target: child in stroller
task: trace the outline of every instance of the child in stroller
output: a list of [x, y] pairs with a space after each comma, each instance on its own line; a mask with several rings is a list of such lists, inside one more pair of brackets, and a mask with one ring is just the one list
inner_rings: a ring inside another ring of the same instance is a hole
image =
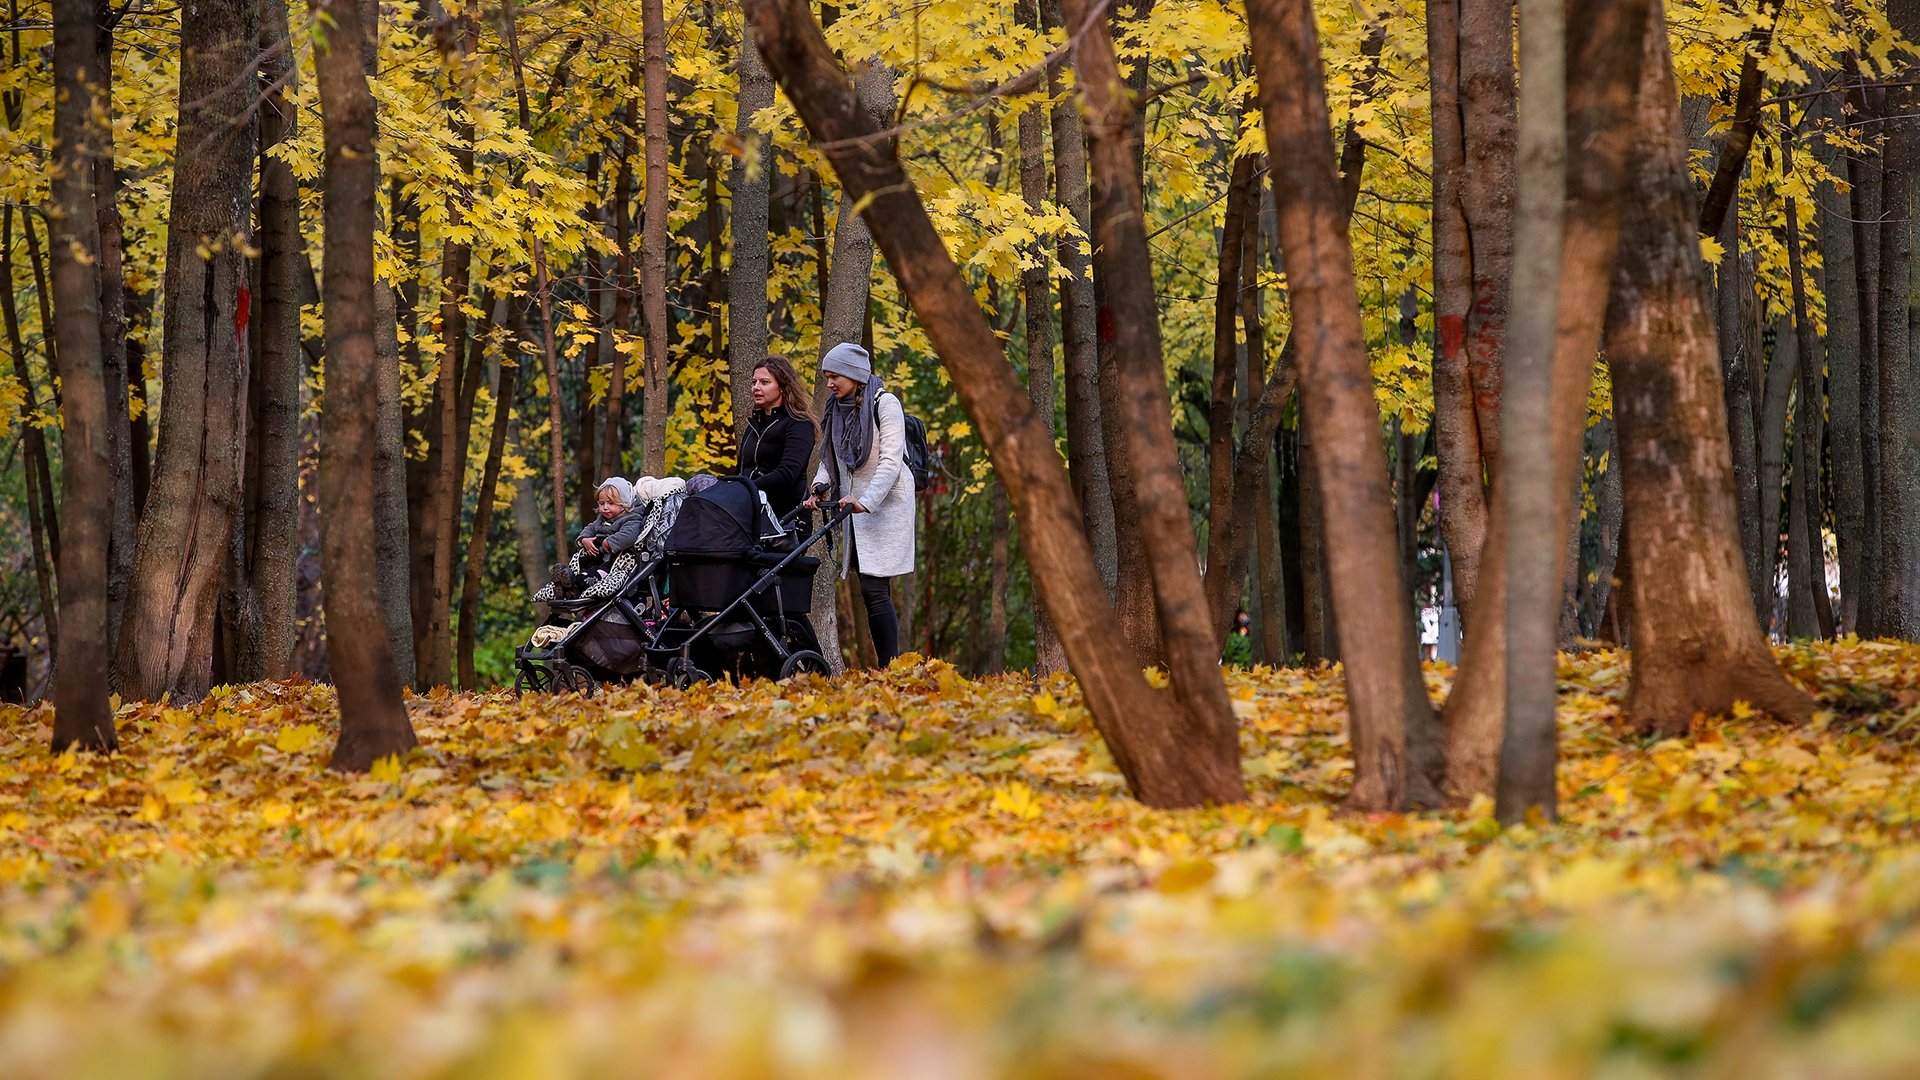
[[607, 575], [618, 556], [632, 550], [638, 540], [644, 520], [644, 512], [635, 505], [633, 485], [622, 477], [611, 477], [601, 482], [596, 494], [597, 515], [575, 535], [580, 554], [569, 562], [556, 564], [550, 569], [555, 599], [575, 599]]

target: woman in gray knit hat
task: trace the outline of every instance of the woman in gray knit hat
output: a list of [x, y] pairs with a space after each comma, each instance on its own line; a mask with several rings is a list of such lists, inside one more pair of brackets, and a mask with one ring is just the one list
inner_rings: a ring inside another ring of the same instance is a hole
[[[899, 653], [898, 619], [891, 596], [890, 579], [913, 571], [915, 552], [915, 492], [912, 474], [905, 464], [905, 420], [902, 405], [873, 372], [867, 351], [855, 343], [837, 345], [824, 356], [821, 366], [831, 392], [822, 421], [822, 455], [814, 485], [827, 484], [831, 502], [853, 511], [841, 550], [841, 577], [852, 571], [858, 577], [879, 662], [883, 668]], [[818, 500], [809, 497], [805, 505], [814, 508]]]

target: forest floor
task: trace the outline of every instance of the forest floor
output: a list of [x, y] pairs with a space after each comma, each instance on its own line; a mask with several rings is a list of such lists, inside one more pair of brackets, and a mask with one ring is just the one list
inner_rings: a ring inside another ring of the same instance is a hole
[[331, 690], [302, 683], [224, 689], [192, 709], [130, 704], [118, 714], [124, 751], [108, 759], [47, 755], [47, 711], [0, 710], [0, 1057], [8, 1077], [447, 1076], [1089, 1077], [1734, 1075], [1920, 1076], [1920, 648], [1850, 642], [1783, 650], [1783, 662], [1823, 703], [1814, 725], [1790, 730], [1749, 714], [1701, 721], [1692, 740], [1640, 741], [1617, 729], [1626, 657], [1587, 652], [1562, 666], [1561, 825], [1500, 830], [1484, 805], [1442, 814], [1355, 816], [1338, 811], [1348, 774], [1341, 684], [1329, 669], [1230, 675], [1253, 797], [1229, 808], [1155, 813], [1129, 801], [1069, 681], [966, 680], [941, 662], [904, 662], [873, 678], [556, 698], [433, 694], [410, 703], [423, 749], [360, 779], [329, 775]]

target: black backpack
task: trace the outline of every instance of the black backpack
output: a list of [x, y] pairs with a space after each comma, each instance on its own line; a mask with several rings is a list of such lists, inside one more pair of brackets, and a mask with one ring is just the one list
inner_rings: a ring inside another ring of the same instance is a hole
[[904, 430], [904, 461], [913, 478], [916, 494], [926, 492], [931, 486], [938, 468], [928, 446], [926, 424], [919, 418], [904, 411], [904, 400], [889, 392], [887, 396], [894, 396], [901, 405]]
[[927, 429], [925, 423], [916, 416], [905, 414], [903, 409], [904, 429], [904, 461], [913, 476], [915, 493], [926, 492], [932, 484], [935, 468], [927, 443]]

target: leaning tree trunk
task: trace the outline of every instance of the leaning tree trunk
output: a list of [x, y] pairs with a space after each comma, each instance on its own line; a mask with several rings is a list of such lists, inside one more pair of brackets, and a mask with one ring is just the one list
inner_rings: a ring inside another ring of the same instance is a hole
[[375, 577], [373, 537], [364, 525], [374, 517], [374, 444], [377, 412], [373, 247], [377, 166], [375, 157], [373, 103], [360, 53], [363, 31], [357, 0], [312, 0], [315, 17], [330, 20], [326, 42], [314, 50], [325, 146], [323, 294], [327, 344], [326, 399], [322, 412], [320, 490], [327, 641], [339, 699], [342, 727], [329, 767], [345, 772], [367, 771], [380, 758], [405, 752], [418, 744], [402, 701], [400, 680], [389, 649]]
[[662, 0], [642, 0], [644, 75], [644, 129], [645, 133], [643, 227], [640, 278], [644, 334], [642, 471], [649, 475], [664, 475], [668, 404], [667, 222], [668, 208], [667, 86], [666, 36]]
[[[1560, 282], [1552, 348], [1547, 456], [1552, 515], [1543, 527], [1551, 556], [1551, 577], [1556, 592], [1566, 551], [1564, 540], [1578, 523], [1578, 507], [1573, 497], [1583, 445], [1588, 393], [1605, 313], [1609, 280], [1620, 238], [1623, 207], [1618, 193], [1627, 171], [1632, 140], [1633, 101], [1651, 39], [1664, 35], [1664, 23], [1648, 17], [1646, 0], [1578, 0], [1568, 20], [1583, 30], [1568, 46], [1568, 143], [1582, 150], [1571, 158], [1558, 274]], [[1508, 599], [1509, 535], [1512, 525], [1504, 479], [1496, 482], [1481, 582], [1479, 617], [1467, 626], [1460, 672], [1445, 706], [1447, 799], [1456, 804], [1496, 792], [1506, 728], [1509, 645]], [[1534, 567], [1544, 583], [1548, 568]]]
[[1323, 72], [1312, 6], [1305, 0], [1250, 0], [1248, 17], [1278, 208], [1280, 243], [1287, 257], [1290, 298], [1299, 351], [1303, 419], [1314, 438], [1314, 465], [1322, 499], [1327, 558], [1346, 671], [1355, 773], [1349, 806], [1375, 810], [1434, 803], [1440, 760], [1432, 710], [1420, 672], [1408, 595], [1401, 578], [1378, 409], [1374, 400], [1324, 92]]
[[1664, 34], [1653, 34], [1635, 120], [1634, 169], [1624, 196], [1637, 208], [1638, 227], [1622, 236], [1606, 333], [1613, 376], [1627, 519], [1626, 554], [1631, 562], [1633, 667], [1626, 712], [1642, 730], [1683, 734], [1695, 713], [1728, 711], [1740, 699], [1790, 721], [1809, 717], [1812, 701], [1782, 674], [1757, 627], [1740, 549], [1717, 355], [1692, 209], [1693, 197], [1671, 61]]
[[1132, 661], [1097, 572], [1064, 468], [991, 327], [946, 249], [898, 159], [893, 138], [882, 136], [835, 60], [804, 0], [747, 0], [746, 9], [763, 54], [856, 204], [865, 203], [866, 220], [984, 440], [1022, 526], [1022, 538], [1041, 598], [1051, 612], [1096, 725], [1135, 796], [1152, 806], [1172, 806], [1231, 801], [1244, 797], [1235, 745], [1220, 746], [1175, 709], [1172, 716]]
[[[1171, 426], [1157, 302], [1154, 291], [1141, 187], [1132, 144], [1136, 136], [1136, 112], [1123, 86], [1107, 24], [1085, 0], [1065, 0], [1064, 9], [1070, 24], [1086, 23], [1074, 40], [1073, 57], [1088, 120], [1096, 265], [1105, 284], [1102, 313], [1110, 322], [1119, 401], [1123, 401], [1127, 452], [1138, 531], [1150, 576], [1159, 656], [1166, 665], [1174, 708], [1199, 757], [1216, 770], [1214, 780], [1221, 790], [1240, 787], [1236, 725], [1219, 668], [1219, 645], [1197, 563], [1192, 527]], [[1221, 287], [1229, 290], [1239, 277], [1235, 265]], [[1226, 333], [1230, 339], [1236, 305], [1228, 307]], [[1223, 422], [1231, 430], [1230, 410]]]
[[58, 552], [59, 622], [65, 636], [54, 677], [55, 714], [51, 749], [111, 750], [118, 747], [108, 691], [107, 561], [111, 511], [100, 495], [112, 489], [100, 331], [98, 239], [92, 155], [98, 152], [107, 110], [84, 78], [94, 56], [97, 28], [92, 0], [53, 0], [52, 9], [55, 94], [50, 203], [53, 293], [57, 315], [51, 325], [62, 384], [63, 454], [61, 509], [67, 528]]
[[739, 81], [737, 135], [742, 149], [734, 164], [730, 181], [732, 256], [727, 278], [730, 386], [736, 441], [744, 437], [747, 418], [752, 413], [751, 387], [755, 366], [769, 353], [769, 338], [767, 287], [770, 259], [768, 220], [772, 164], [769, 137], [753, 128], [754, 117], [774, 103], [774, 84], [749, 34], [743, 31], [739, 48]]
[[211, 685], [215, 619], [230, 537], [242, 501], [251, 280], [246, 260], [252, 232], [252, 171], [256, 141], [251, 117], [258, 38], [253, 0], [210, 0], [183, 8], [178, 143], [168, 227], [160, 436], [153, 482], [141, 522], [119, 651], [123, 695], [137, 699], [198, 699]]

